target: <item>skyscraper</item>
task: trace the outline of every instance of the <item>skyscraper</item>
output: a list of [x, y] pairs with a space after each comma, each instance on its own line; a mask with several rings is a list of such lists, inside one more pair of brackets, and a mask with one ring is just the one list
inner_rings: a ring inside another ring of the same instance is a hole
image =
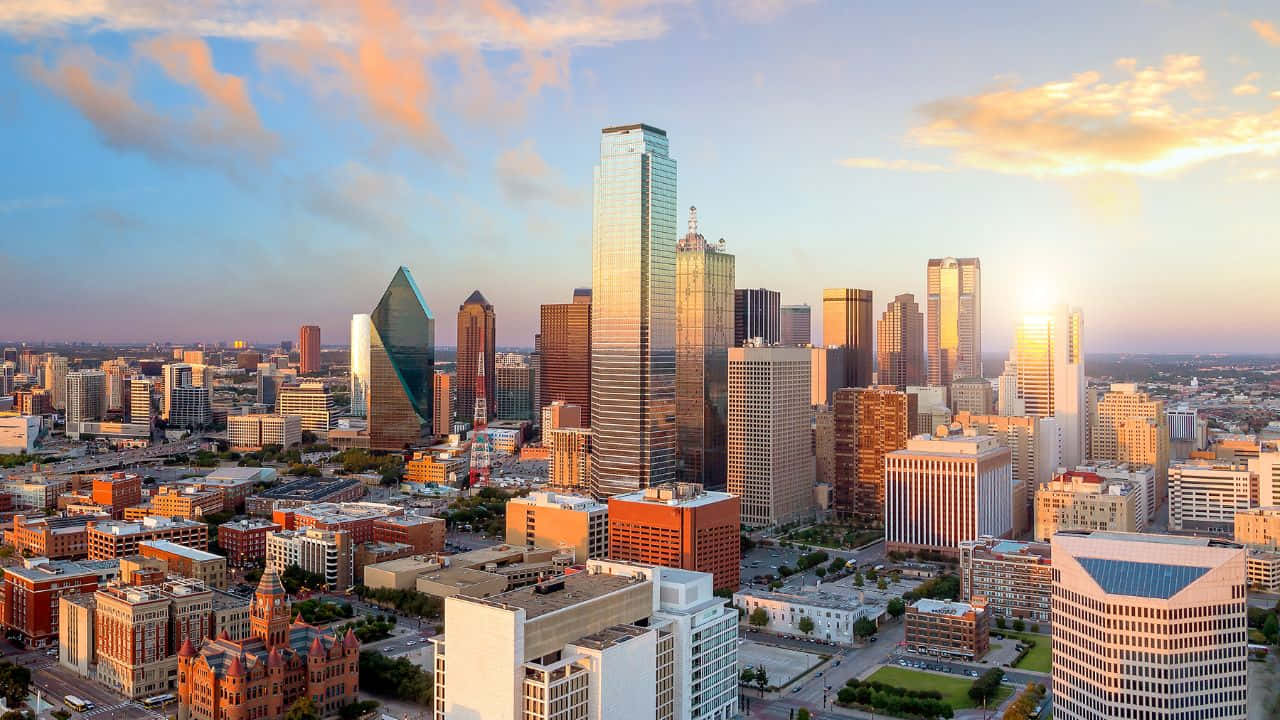
[[367, 400], [370, 378], [370, 353], [371, 323], [369, 314], [353, 314], [351, 322], [350, 368], [350, 411], [353, 416], [365, 417], [368, 411]]
[[[1027, 416], [1058, 418], [1063, 434], [1063, 464], [1069, 468], [1079, 465], [1085, 457], [1085, 428], [1086, 416], [1084, 404], [1085, 385], [1082, 343], [1082, 312], [1078, 309], [1061, 306], [1051, 311], [1027, 313], [1016, 328], [1014, 351], [1011, 360], [1016, 377], [1017, 404]], [[1002, 396], [1001, 409], [1007, 407]]]
[[496, 373], [495, 364], [496, 320], [493, 305], [476, 289], [459, 308], [457, 338], [457, 410], [460, 419], [470, 421], [475, 407], [478, 369], [478, 364], [483, 358], [485, 382], [485, 399], [488, 412], [486, 419], [493, 417], [496, 399]]
[[50, 391], [54, 409], [59, 410], [66, 410], [66, 378], [68, 370], [67, 357], [46, 354], [43, 366], [43, 389]]
[[709, 490], [723, 490], [725, 486], [728, 352], [733, 335], [733, 317], [735, 258], [724, 251], [723, 240], [717, 245], [709, 244], [697, 230], [696, 208], [690, 207], [689, 233], [678, 242], [676, 257], [676, 387], [677, 440], [680, 457], [680, 479], [684, 482], [699, 483]]
[[453, 385], [453, 375], [442, 371], [435, 371], [433, 379], [433, 412], [432, 431], [433, 435], [442, 437], [451, 434], [454, 415], [454, 409], [456, 400], [455, 389]]
[[541, 375], [539, 386], [541, 405], [545, 407], [557, 401], [582, 407], [584, 426], [590, 423], [591, 377], [591, 332], [592, 294], [589, 288], [574, 289], [572, 303], [542, 304], [540, 329]]
[[759, 289], [734, 289], [734, 346], [741, 346], [754, 338], [760, 338], [764, 345], [777, 345], [780, 337], [780, 292], [761, 288]]
[[801, 346], [811, 344], [811, 310], [809, 305], [805, 304], [798, 305], [782, 305], [780, 311], [780, 333], [779, 344], [786, 346]]
[[434, 373], [434, 320], [407, 267], [401, 266], [395, 274], [377, 306], [371, 314], [370, 378], [368, 400], [368, 421], [369, 443], [372, 449], [399, 450], [421, 440], [424, 425], [432, 422], [432, 388]]
[[129, 396], [128, 419], [130, 423], [151, 425], [153, 418], [153, 381], [149, 378], [140, 377], [132, 379], [129, 383]]
[[845, 387], [866, 387], [871, 384], [873, 357], [873, 330], [872, 291], [847, 288], [826, 288], [823, 294], [823, 345], [843, 348], [845, 358]]
[[518, 353], [501, 353], [496, 359], [496, 398], [497, 407], [490, 410], [490, 415], [501, 419], [534, 421], [532, 396], [533, 382], [533, 369], [525, 356]]
[[878, 384], [900, 387], [922, 385], [924, 380], [924, 318], [912, 294], [897, 295], [888, 305], [881, 318], [878, 329]]
[[833, 509], [843, 517], [853, 516], [872, 523], [882, 521], [884, 512], [884, 491], [885, 455], [906, 447], [917, 413], [917, 395], [898, 391], [892, 385], [870, 388], [845, 388], [835, 392], [833, 402], [835, 473], [833, 492]]
[[82, 422], [100, 420], [104, 411], [104, 390], [106, 382], [106, 374], [100, 370], [78, 370], [66, 374], [65, 378], [66, 420], [68, 432], [72, 432], [72, 426]]
[[676, 467], [675, 418], [675, 319], [676, 161], [669, 157], [666, 131], [635, 123], [602, 130], [600, 163], [594, 172], [593, 234], [593, 302], [591, 316], [591, 364], [592, 491], [598, 498], [674, 480]]
[[1113, 383], [1097, 404], [1092, 413], [1092, 426], [1088, 456], [1090, 460], [1105, 460], [1152, 465], [1155, 471], [1157, 506], [1165, 500], [1170, 457], [1170, 438], [1164, 401], [1138, 391], [1136, 383]]
[[981, 357], [981, 271], [979, 258], [930, 258], [927, 267], [928, 366], [928, 385], [949, 385], [954, 378], [982, 376]]
[[315, 325], [302, 325], [299, 332], [299, 373], [316, 373], [321, 370], [320, 339], [320, 327]]

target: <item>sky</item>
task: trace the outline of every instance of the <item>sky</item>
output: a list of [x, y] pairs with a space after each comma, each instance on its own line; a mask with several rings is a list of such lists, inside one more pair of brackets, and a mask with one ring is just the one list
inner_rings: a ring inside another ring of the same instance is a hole
[[1140, 1], [983, 3], [786, 0], [611, 0], [404, 2], [390, 0], [9, 0], [0, 14], [0, 274], [4, 276], [0, 337], [9, 341], [295, 341], [299, 324], [319, 324], [326, 346], [346, 343], [351, 313], [371, 311], [398, 266], [408, 265], [435, 317], [437, 344], [454, 344], [457, 306], [476, 288], [496, 306], [498, 344], [531, 347], [541, 303], [569, 302], [573, 288], [590, 284], [591, 178], [603, 126], [644, 122], [667, 130], [678, 167], [678, 207], [697, 206], [702, 234], [725, 242], [737, 259], [737, 286], [779, 289], [784, 302], [813, 304], [816, 340], [822, 287], [871, 288], [878, 314], [897, 293], [914, 292], [922, 306], [928, 258], [979, 256], [983, 265], [984, 351], [1007, 348], [1018, 313], [1033, 305], [1059, 301], [1083, 308], [1087, 352], [1280, 352], [1280, 7], [1273, 2]]

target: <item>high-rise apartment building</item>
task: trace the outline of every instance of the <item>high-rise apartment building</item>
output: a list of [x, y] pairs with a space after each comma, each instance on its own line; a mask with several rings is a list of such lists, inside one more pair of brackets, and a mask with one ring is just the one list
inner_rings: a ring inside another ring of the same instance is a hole
[[176, 363], [163, 366], [164, 398], [164, 418], [170, 427], [181, 428], [197, 428], [209, 425], [212, 420], [212, 373], [208, 366]]
[[959, 555], [961, 543], [984, 536], [1007, 537], [1012, 533], [1012, 482], [1009, 450], [990, 437], [962, 435], [957, 433], [944, 436], [920, 435], [908, 440], [904, 449], [887, 453], [884, 457], [884, 519], [887, 551], [932, 551], [955, 557]]
[[[1038, 417], [1055, 416], [1061, 425], [1063, 434], [1063, 464], [1070, 468], [1082, 463], [1086, 455], [1087, 416], [1085, 398], [1084, 359], [1082, 344], [1082, 314], [1080, 310], [1061, 306], [1051, 311], [1025, 314], [1016, 328], [1013, 352], [1005, 370], [1014, 372], [1014, 390], [1016, 402], [1011, 397], [1009, 409], [1019, 409], [1018, 413]], [[1000, 403], [1003, 415], [1006, 408], [1005, 387], [1002, 382]]]
[[735, 590], [739, 587], [741, 549], [739, 529], [741, 500], [728, 493], [706, 491], [696, 484], [668, 483], [639, 491], [610, 497], [608, 504], [609, 555], [612, 559], [710, 573], [714, 579], [714, 588]]
[[1245, 462], [1233, 461], [1190, 460], [1172, 465], [1169, 472], [1168, 491], [1168, 526], [1171, 531], [1193, 531], [1230, 537], [1234, 531], [1235, 514], [1257, 506], [1257, 478]]
[[354, 542], [351, 533], [344, 530], [324, 530], [311, 527], [302, 529], [271, 532], [266, 535], [265, 559], [267, 567], [282, 573], [291, 566], [297, 566], [308, 572], [322, 576], [330, 589], [337, 591], [346, 591], [354, 582], [353, 563]]
[[477, 374], [481, 372], [478, 363], [483, 362], [485, 399], [491, 418], [495, 409], [496, 393], [496, 318], [493, 305], [476, 289], [459, 307], [457, 341], [457, 411], [459, 420], [470, 422], [476, 404]]
[[584, 571], [483, 599], [458, 595], [445, 599], [445, 634], [435, 639], [434, 719], [465, 717], [496, 720], [729, 720], [738, 705], [737, 612], [712, 595], [711, 577], [704, 573], [591, 559]]
[[50, 392], [54, 410], [66, 410], [66, 376], [68, 372], [68, 362], [66, 357], [49, 354], [45, 354], [42, 366], [42, 388]]
[[917, 395], [897, 391], [892, 385], [873, 388], [844, 388], [835, 393], [833, 403], [835, 469], [832, 504], [833, 510], [842, 517], [856, 517], [871, 523], [884, 522], [884, 491], [885, 455], [906, 447], [915, 423]]
[[812, 448], [809, 363], [810, 349], [793, 347], [749, 347], [731, 348], [728, 353], [728, 491], [741, 498], [741, 522], [750, 527], [771, 527], [810, 518], [813, 511], [814, 459]]
[[677, 243], [676, 262], [676, 415], [680, 481], [701, 484], [708, 489], [723, 490], [726, 482], [728, 351], [734, 338], [735, 257], [724, 251], [723, 239], [719, 244], [708, 244], [697, 228], [696, 208], [690, 208], [689, 232]]
[[812, 344], [811, 329], [811, 307], [805, 303], [797, 305], [782, 305], [780, 309], [780, 334], [779, 343], [786, 346], [803, 346]]
[[315, 325], [302, 325], [299, 332], [299, 373], [318, 373], [321, 369], [320, 336], [321, 338], [320, 327]]
[[734, 289], [733, 297], [734, 346], [741, 346], [758, 338], [763, 345], [775, 345], [779, 343], [780, 333], [780, 315], [781, 301], [780, 292], [761, 288], [759, 289]]
[[452, 430], [456, 397], [453, 374], [443, 371], [435, 371], [433, 378], [433, 409], [432, 434], [438, 437], [443, 437], [451, 434]]
[[68, 432], [78, 433], [78, 429], [72, 429], [80, 423], [93, 421], [101, 419], [105, 411], [104, 402], [106, 375], [102, 370], [78, 370], [66, 373], [65, 380], [66, 387], [64, 394], [66, 406], [66, 420]]
[[901, 387], [924, 385], [925, 375], [924, 318], [912, 294], [900, 294], [891, 301], [882, 315], [878, 328], [878, 345], [877, 350], [878, 384]]
[[1089, 458], [1096, 461], [1113, 461], [1150, 465], [1154, 468], [1157, 487], [1156, 506], [1161, 505], [1166, 494], [1170, 449], [1170, 439], [1164, 402], [1138, 390], [1136, 384], [1112, 383], [1109, 391], [1102, 395], [1092, 413], [1092, 425], [1090, 433], [1091, 446]]
[[948, 385], [957, 378], [982, 376], [981, 269], [979, 258], [931, 258], [927, 265], [927, 309], [928, 385]]
[[574, 289], [571, 303], [541, 305], [540, 340], [541, 376], [539, 380], [540, 403], [544, 408], [557, 400], [582, 407], [585, 426], [589, 426], [590, 421], [592, 344], [591, 340], [592, 293], [589, 288]]
[[370, 374], [368, 401], [368, 443], [371, 449], [400, 450], [421, 440], [424, 426], [430, 427], [433, 419], [432, 404], [434, 369], [434, 320], [407, 267], [401, 266], [395, 274], [374, 311], [370, 315], [371, 325]]
[[676, 161], [669, 156], [666, 131], [635, 123], [602, 130], [599, 165], [595, 168], [593, 214], [593, 297], [591, 313], [591, 427], [593, 431], [592, 494], [601, 498], [673, 480], [676, 475], [675, 371]]
[[550, 447], [550, 456], [548, 468], [548, 481], [551, 487], [563, 491], [577, 493], [590, 493], [592, 450], [592, 431], [588, 428], [564, 427], [547, 431], [547, 443]]
[[959, 378], [953, 381], [950, 386], [951, 408], [956, 414], [964, 412], [979, 416], [992, 415], [996, 411], [994, 390], [991, 383], [985, 378], [979, 377]]
[[843, 387], [867, 387], [872, 383], [874, 329], [873, 324], [872, 291], [843, 288], [826, 288], [823, 294], [823, 344], [828, 347], [837, 347], [843, 350], [845, 375]]
[[367, 417], [370, 374], [371, 319], [367, 313], [352, 314], [350, 346], [350, 413], [358, 417]]
[[506, 542], [511, 545], [532, 548], [573, 549], [576, 563], [608, 556], [608, 506], [587, 497], [539, 491], [524, 497], [511, 498], [506, 507]]
[[[128, 364], [122, 357], [114, 360], [104, 361], [101, 365], [101, 370], [105, 374], [103, 412], [114, 412], [124, 410], [127, 399], [125, 388], [128, 378], [131, 374]], [[3, 374], [3, 364], [0, 364], [0, 374]], [[0, 390], [3, 386], [3, 380], [0, 378]]]
[[533, 394], [533, 369], [526, 356], [518, 353], [500, 353], [495, 360], [496, 382], [496, 409], [491, 409], [491, 414], [501, 419], [534, 421]]
[[280, 388], [277, 398], [277, 413], [283, 416], [299, 416], [302, 429], [323, 435], [335, 426], [338, 412], [335, 401], [325, 384], [319, 381], [305, 381], [297, 385], [291, 385]]
[[835, 452], [835, 433], [834, 414], [831, 408], [825, 405], [821, 405], [814, 408], [814, 440], [815, 462], [815, 483], [824, 484], [830, 487], [834, 484]]
[[1211, 539], [1162, 535], [1096, 532], [1055, 534], [1052, 544], [1053, 572], [1052, 670], [1054, 717], [1069, 720], [1217, 718], [1223, 720], [1243, 720], [1247, 717], [1246, 678], [1247, 674], [1246, 551], [1240, 546]]

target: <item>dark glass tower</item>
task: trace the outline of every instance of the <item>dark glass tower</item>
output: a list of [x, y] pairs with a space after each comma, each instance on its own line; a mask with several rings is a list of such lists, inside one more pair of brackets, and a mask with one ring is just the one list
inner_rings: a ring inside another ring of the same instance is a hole
[[368, 424], [371, 449], [400, 450], [421, 441], [424, 427], [431, 427], [432, 416], [434, 359], [434, 320], [407, 267], [402, 266], [397, 271], [370, 317], [370, 377], [368, 400]]

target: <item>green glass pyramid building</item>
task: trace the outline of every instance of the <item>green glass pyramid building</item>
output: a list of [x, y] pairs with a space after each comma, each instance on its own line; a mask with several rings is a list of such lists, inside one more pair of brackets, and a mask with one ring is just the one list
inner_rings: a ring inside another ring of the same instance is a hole
[[434, 360], [434, 319], [408, 268], [400, 266], [370, 316], [370, 371], [368, 424], [370, 449], [402, 450], [421, 441], [426, 427], [430, 427], [432, 415]]

